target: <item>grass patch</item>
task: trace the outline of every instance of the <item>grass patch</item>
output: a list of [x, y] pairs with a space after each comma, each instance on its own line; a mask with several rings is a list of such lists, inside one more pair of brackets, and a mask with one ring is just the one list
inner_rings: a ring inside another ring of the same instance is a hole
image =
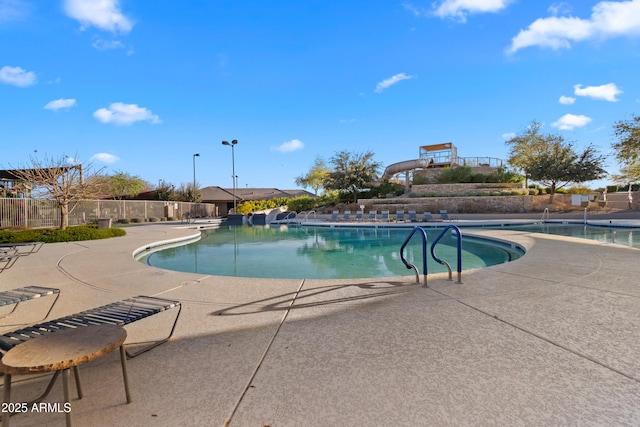
[[0, 230], [0, 243], [44, 242], [49, 243], [77, 241], [102, 239], [121, 236], [123, 236], [127, 233], [121, 228], [107, 228], [99, 229], [95, 225], [85, 225], [70, 227], [65, 230], [55, 229], [33, 229], [16, 231], [4, 230]]

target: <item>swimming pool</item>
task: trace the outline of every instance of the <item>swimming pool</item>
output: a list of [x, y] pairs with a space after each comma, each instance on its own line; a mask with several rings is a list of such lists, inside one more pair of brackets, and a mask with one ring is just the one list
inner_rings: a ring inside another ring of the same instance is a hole
[[[532, 232], [536, 232], [589, 239], [597, 241], [601, 243], [617, 244], [640, 249], [640, 228], [622, 227], [604, 224], [600, 225], [591, 225], [568, 223], [554, 223], [547, 222], [534, 224], [515, 226], [501, 227], [501, 229], [508, 229], [517, 231]], [[486, 227], [490, 229], [496, 227]]]
[[[136, 258], [149, 265], [165, 269], [214, 275], [261, 278], [331, 279], [348, 278], [378, 278], [414, 274], [401, 263], [399, 250], [412, 229], [327, 227], [295, 227], [279, 226], [275, 227], [245, 226], [227, 227], [203, 231], [202, 239], [196, 242], [142, 255]], [[483, 239], [463, 237], [463, 269], [479, 268], [511, 261], [523, 255], [524, 251], [516, 246]], [[457, 251], [454, 237], [447, 233], [436, 247], [436, 254], [455, 268], [457, 260]], [[419, 237], [415, 235], [405, 250], [405, 259], [418, 266], [422, 266], [422, 246]], [[446, 268], [432, 260], [429, 255], [428, 266], [429, 273], [446, 272]], [[441, 229], [426, 230], [431, 243], [439, 233]]]

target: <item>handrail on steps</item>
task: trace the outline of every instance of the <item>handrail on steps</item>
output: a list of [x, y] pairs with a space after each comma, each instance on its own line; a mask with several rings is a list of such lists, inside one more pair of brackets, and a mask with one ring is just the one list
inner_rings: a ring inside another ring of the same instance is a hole
[[427, 249], [426, 251], [428, 237], [424, 229], [420, 227], [414, 227], [402, 245], [400, 251], [400, 256], [401, 260], [408, 269], [413, 269], [416, 275], [416, 283], [420, 283], [419, 272], [417, 268], [414, 264], [410, 263], [405, 259], [404, 254], [404, 250], [406, 246], [412, 237], [416, 232], [420, 232], [422, 239], [423, 265], [423, 270], [424, 284], [423, 286], [427, 287], [427, 276], [428, 272], [427, 267]]
[[544, 218], [546, 213], [547, 219], [548, 221], [549, 219], [549, 208], [545, 208], [542, 214], [540, 221], [542, 223], [544, 223]]
[[436, 238], [432, 244], [430, 250], [432, 258], [438, 263], [447, 267], [449, 276], [449, 280], [452, 280], [452, 270], [450, 264], [445, 261], [438, 258], [435, 252], [435, 247], [445, 234], [450, 230], [456, 233], [457, 237], [457, 283], [462, 284], [461, 274], [462, 268], [462, 241], [460, 229], [454, 225], [447, 225], [442, 231]]

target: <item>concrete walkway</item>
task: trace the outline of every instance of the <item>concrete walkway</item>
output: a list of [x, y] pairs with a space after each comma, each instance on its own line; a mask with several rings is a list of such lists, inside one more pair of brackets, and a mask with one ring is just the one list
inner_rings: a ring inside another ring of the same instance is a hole
[[[442, 276], [431, 277], [429, 289], [415, 284], [413, 275], [375, 280], [284, 280], [223, 277], [174, 272], [149, 267], [131, 259], [134, 251], [153, 242], [193, 235], [195, 231], [165, 224], [128, 227], [126, 237], [97, 241], [45, 245], [40, 252], [20, 260], [0, 275], [0, 290], [35, 284], [61, 288], [61, 298], [50, 317], [58, 317], [141, 293], [182, 300], [183, 308], [174, 339], [128, 362], [133, 403], [126, 405], [117, 352], [82, 367], [84, 399], [71, 401], [74, 420], [77, 426], [338, 426], [481, 426], [640, 425], [640, 263], [638, 250], [573, 238], [508, 231], [468, 230], [463, 233], [485, 234], [520, 243], [528, 253], [518, 261], [463, 273], [464, 284], [449, 282]], [[132, 341], [150, 338], [167, 330], [171, 319], [155, 316], [127, 327]], [[29, 400], [43, 390], [49, 377], [16, 377], [12, 392], [14, 402]], [[29, 412], [11, 417], [13, 426], [63, 426], [65, 414]], [[62, 385], [57, 383], [47, 402], [62, 402]]]

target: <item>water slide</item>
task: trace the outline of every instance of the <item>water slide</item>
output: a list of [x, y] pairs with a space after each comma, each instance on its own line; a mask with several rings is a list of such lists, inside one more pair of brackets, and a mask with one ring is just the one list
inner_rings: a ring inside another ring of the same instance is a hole
[[426, 159], [413, 159], [415, 160], [410, 160], [394, 163], [388, 166], [385, 170], [382, 176], [379, 181], [381, 182], [389, 179], [394, 175], [401, 172], [412, 170], [418, 168], [426, 168], [434, 160]]

